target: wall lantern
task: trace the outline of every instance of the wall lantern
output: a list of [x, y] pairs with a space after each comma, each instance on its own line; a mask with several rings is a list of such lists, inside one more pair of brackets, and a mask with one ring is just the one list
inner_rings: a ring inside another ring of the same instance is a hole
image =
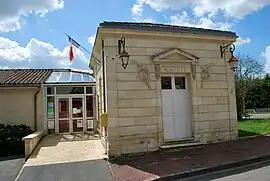
[[129, 55], [127, 51], [125, 49], [125, 37], [123, 37], [119, 40], [118, 41], [118, 46], [119, 56], [120, 54], [119, 58], [120, 58], [122, 62], [122, 66], [125, 70], [127, 68], [129, 61]]
[[233, 70], [235, 72], [237, 70], [237, 66], [238, 60], [233, 54], [235, 50], [235, 45], [233, 44], [229, 44], [225, 46], [220, 46], [221, 58], [223, 58], [225, 53], [225, 51], [230, 45], [230, 49], [229, 50], [231, 54], [231, 57], [228, 62], [230, 65], [231, 70]]

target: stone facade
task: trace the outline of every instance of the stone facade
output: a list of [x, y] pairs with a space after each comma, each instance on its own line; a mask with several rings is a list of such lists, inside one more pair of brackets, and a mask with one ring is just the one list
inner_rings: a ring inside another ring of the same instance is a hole
[[[160, 145], [164, 144], [163, 118], [162, 113], [161, 84], [160, 75], [185, 74], [188, 76], [190, 94], [191, 116], [192, 134], [194, 139], [205, 143], [237, 139], [238, 134], [234, 80], [234, 73], [229, 67], [226, 58], [221, 58], [220, 51], [220, 46], [235, 42], [236, 37], [226, 37], [207, 35], [195, 35], [171, 33], [166, 32], [157, 34], [142, 31], [99, 29], [93, 53], [97, 59], [102, 60], [101, 51], [101, 39], [104, 39], [104, 57], [105, 61], [106, 83], [105, 89], [106, 93], [108, 120], [108, 147], [109, 155], [115, 155], [140, 152], [153, 151], [159, 149]], [[100, 112], [103, 112], [102, 79], [102, 64], [92, 58], [92, 65], [97, 82], [97, 95], [100, 95]], [[122, 67], [119, 58], [117, 42], [123, 34], [126, 38], [126, 48], [130, 56], [130, 61], [126, 70]], [[142, 78], [141, 71], [146, 71], [148, 75], [146, 80]], [[226, 52], [226, 57], [229, 57], [229, 52]]]

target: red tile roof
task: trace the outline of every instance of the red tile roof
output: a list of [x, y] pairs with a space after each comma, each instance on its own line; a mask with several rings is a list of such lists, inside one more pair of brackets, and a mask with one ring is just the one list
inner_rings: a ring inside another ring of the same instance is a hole
[[0, 87], [14, 87], [19, 86], [17, 87], [26, 86], [35, 87], [40, 85], [44, 83], [50, 75], [52, 73], [53, 69], [0, 69]]

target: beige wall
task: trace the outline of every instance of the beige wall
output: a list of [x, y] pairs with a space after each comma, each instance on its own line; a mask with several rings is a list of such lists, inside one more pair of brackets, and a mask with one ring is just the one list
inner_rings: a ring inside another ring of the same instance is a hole
[[[163, 62], [158, 64], [153, 61], [153, 56], [169, 50], [171, 48], [179, 48], [200, 58], [196, 65], [196, 78], [192, 77], [190, 68], [185, 72], [175, 72], [178, 73], [184, 73], [189, 75], [191, 88], [190, 93], [192, 112], [191, 118], [192, 124], [193, 136], [196, 140], [204, 142], [213, 142], [237, 138], [237, 131], [236, 108], [233, 72], [229, 68], [225, 60], [221, 58], [219, 46], [221, 45], [221, 41], [217, 40], [198, 39], [172, 38], [128, 35], [129, 32], [125, 33], [127, 50], [130, 55], [130, 62], [126, 70], [122, 68], [118, 53], [117, 41], [121, 36], [110, 34], [104, 34], [106, 59], [107, 99], [109, 124], [108, 129], [109, 154], [113, 155], [149, 151], [155, 150], [164, 143], [162, 112], [160, 77], [156, 76], [157, 68], [161, 70], [161, 74], [166, 74], [165, 68], [176, 67], [191, 67], [191, 64], [183, 61], [180, 58], [178, 63]], [[138, 63], [149, 70], [149, 82], [150, 88], [141, 81], [138, 76]], [[202, 82], [202, 69], [206, 64], [211, 64], [210, 73], [210, 77]], [[177, 59], [174, 54], [166, 59]], [[224, 44], [230, 43], [231, 39], [227, 41], [223, 41]], [[96, 71], [97, 75], [101, 72]]]
[[[14, 125], [25, 124], [31, 127], [32, 130], [34, 130], [34, 96], [37, 90], [37, 88], [1, 88], [0, 91], [0, 123], [3, 124], [9, 124]], [[43, 123], [44, 117], [43, 101], [42, 90], [38, 95], [38, 100], [37, 119], [38, 117], [37, 127], [39, 130], [43, 129], [44, 121]]]

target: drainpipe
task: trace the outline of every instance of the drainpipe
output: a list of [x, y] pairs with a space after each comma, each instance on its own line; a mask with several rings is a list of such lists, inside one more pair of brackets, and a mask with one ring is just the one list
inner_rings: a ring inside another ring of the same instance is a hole
[[[105, 61], [104, 46], [105, 48], [104, 44], [104, 40], [102, 40], [102, 70], [103, 70], [102, 72], [103, 76], [102, 74], [103, 78], [103, 99], [104, 113], [107, 113], [106, 98], [106, 92], [104, 91], [106, 91], [105, 87], [106, 89], [105, 72]], [[105, 150], [106, 154], [108, 154], [108, 150], [107, 143], [108, 145], [107, 134], [107, 127], [104, 127], [105, 135]]]
[[228, 72], [227, 73], [228, 69], [228, 65], [227, 61], [226, 50], [224, 54], [225, 66], [226, 78], [227, 86], [228, 86], [227, 89], [227, 96], [228, 102], [229, 118], [229, 126], [230, 132], [229, 130], [230, 134], [230, 138], [228, 139], [232, 140], [232, 128], [231, 117], [231, 113], [230, 104], [231, 104], [230, 100], [230, 96], [231, 96], [229, 92], [229, 88], [230, 88], [228, 85]]
[[37, 130], [37, 95], [39, 94], [40, 90], [40, 86], [39, 86], [37, 91], [34, 96], [34, 128], [36, 132]]

